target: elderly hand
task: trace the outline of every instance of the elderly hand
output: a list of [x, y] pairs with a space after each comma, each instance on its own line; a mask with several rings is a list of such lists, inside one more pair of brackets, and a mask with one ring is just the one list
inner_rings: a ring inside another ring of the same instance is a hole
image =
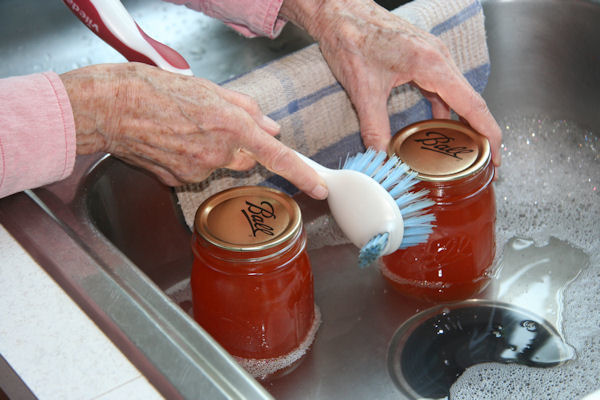
[[248, 96], [222, 88], [205, 79], [183, 76], [138, 63], [89, 66], [62, 74], [61, 78], [67, 90], [74, 114], [77, 137], [77, 154], [88, 154], [100, 151], [108, 152], [134, 165], [142, 167], [152, 172], [166, 184], [174, 186], [187, 182], [198, 182], [209, 176], [213, 170], [223, 167], [235, 170], [247, 170], [257, 161], [273, 172], [282, 176], [314, 198], [322, 199], [327, 196], [326, 186], [314, 171], [303, 163], [290, 149], [273, 137], [279, 133], [279, 125], [264, 115], [255, 101]]
[[494, 165], [500, 165], [501, 130], [488, 109], [484, 100], [469, 84], [453, 61], [447, 48], [437, 37], [421, 30], [370, 0], [284, 0], [280, 15], [303, 28], [318, 41], [322, 53], [336, 78], [345, 89], [357, 111], [364, 144], [382, 150], [386, 148], [391, 137], [387, 104], [392, 88], [405, 83], [412, 83], [418, 86], [425, 97], [431, 102], [434, 118], [450, 118], [450, 107], [476, 130], [489, 138]]

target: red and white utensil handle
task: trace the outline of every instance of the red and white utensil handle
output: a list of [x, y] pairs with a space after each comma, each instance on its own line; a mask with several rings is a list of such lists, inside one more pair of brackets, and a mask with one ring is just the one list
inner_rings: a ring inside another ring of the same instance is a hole
[[162, 69], [186, 75], [193, 75], [189, 65], [181, 55], [171, 48], [149, 37], [137, 24], [123, 5], [120, 0], [62, 0], [70, 9], [89, 29], [119, 52], [128, 60], [154, 65]]

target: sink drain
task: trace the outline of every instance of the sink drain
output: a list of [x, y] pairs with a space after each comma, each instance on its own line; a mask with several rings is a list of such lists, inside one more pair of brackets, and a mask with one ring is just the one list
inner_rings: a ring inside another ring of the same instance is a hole
[[393, 337], [388, 354], [388, 368], [396, 386], [411, 398], [438, 399], [447, 397], [451, 386], [467, 367], [486, 362], [515, 363], [535, 367], [553, 367], [574, 357], [574, 351], [562, 339], [559, 333], [543, 319], [523, 309], [506, 304], [480, 300], [471, 300], [432, 308], [414, 316], [401, 326]]

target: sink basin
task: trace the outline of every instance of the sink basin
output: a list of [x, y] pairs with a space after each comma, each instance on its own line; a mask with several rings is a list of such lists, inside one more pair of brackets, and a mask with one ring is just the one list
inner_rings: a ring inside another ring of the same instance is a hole
[[[152, 175], [104, 154], [78, 158], [73, 175], [64, 181], [0, 200], [0, 222], [12, 233], [161, 392], [167, 398], [262, 398], [301, 399], [305, 398], [394, 399], [406, 397], [388, 371], [388, 352], [394, 334], [402, 324], [433, 305], [402, 297], [386, 285], [377, 269], [359, 270], [356, 266], [357, 249], [347, 244], [310, 249], [315, 281], [315, 299], [324, 321], [308, 354], [291, 373], [272, 381], [259, 383], [246, 373], [190, 316], [189, 277], [191, 268], [190, 229], [186, 225], [173, 190], [162, 185]], [[499, 208], [498, 243], [501, 249], [513, 235], [559, 236], [591, 256], [587, 270], [598, 271], [600, 243], [594, 228], [600, 224], [600, 208], [596, 188], [600, 183], [600, 119], [598, 94], [600, 90], [600, 4], [587, 1], [489, 1], [484, 2], [492, 71], [483, 97], [505, 131], [504, 162], [496, 188]], [[220, 82], [310, 44], [308, 36], [290, 26], [278, 40], [255, 39], [248, 42], [217, 22], [182, 7], [140, 0], [123, 2], [148, 33], [181, 52], [196, 74]], [[83, 27], [62, 4], [38, 1], [17, 7], [16, 0], [0, 2], [0, 15], [13, 15], [13, 27], [0, 23], [0, 32], [17, 40], [0, 44], [0, 51], [7, 56], [0, 68], [0, 77], [52, 69], [59, 72], [90, 63], [121, 62], [122, 58]], [[535, 162], [555, 159], [574, 191], [565, 199], [563, 189], [550, 186], [557, 174], [545, 166], [531, 178]], [[329, 212], [324, 204], [296, 194], [307, 225]], [[514, 193], [519, 184], [536, 186], [542, 194], [539, 203], [526, 204]], [[478, 297], [482, 300], [492, 299], [501, 283], [499, 279]], [[41, 21], [36, 33], [20, 28], [25, 20], [34, 18]], [[528, 221], [526, 207], [536, 207], [536, 222], [522, 228], [519, 221]], [[542, 130], [531, 138], [533, 126]], [[570, 160], [582, 156], [583, 165]], [[557, 148], [547, 145], [548, 140], [557, 142]], [[557, 335], [568, 335], [557, 326]], [[581, 231], [572, 221], [581, 221]], [[189, 33], [179, 26], [191, 26]], [[236, 63], [222, 62], [235, 57]]]

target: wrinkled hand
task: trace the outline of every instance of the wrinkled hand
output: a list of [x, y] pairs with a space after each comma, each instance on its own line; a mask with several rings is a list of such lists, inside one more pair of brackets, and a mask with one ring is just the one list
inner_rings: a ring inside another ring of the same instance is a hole
[[204, 79], [184, 76], [160, 70], [143, 64], [128, 63], [97, 65], [78, 69], [61, 75], [72, 105], [77, 135], [77, 154], [88, 154], [101, 151], [111, 153], [127, 162], [151, 171], [165, 183], [172, 186], [201, 181], [218, 168], [245, 170], [251, 168], [257, 161], [270, 170], [286, 178], [300, 189], [313, 197], [321, 199], [327, 196], [325, 185], [314, 171], [308, 167], [287, 147], [273, 137], [279, 133], [279, 125], [264, 115], [255, 101], [248, 96], [223, 88]]
[[489, 111], [483, 98], [474, 90], [453, 61], [447, 48], [439, 38], [416, 27], [370, 0], [285, 0], [281, 12], [284, 17], [302, 27], [318, 41], [322, 53], [334, 75], [347, 92], [358, 114], [364, 144], [384, 151], [391, 138], [387, 102], [393, 88], [406, 83], [414, 83], [431, 103], [434, 118], [450, 118], [450, 107], [476, 130], [489, 138], [495, 165], [500, 165], [501, 130]]

